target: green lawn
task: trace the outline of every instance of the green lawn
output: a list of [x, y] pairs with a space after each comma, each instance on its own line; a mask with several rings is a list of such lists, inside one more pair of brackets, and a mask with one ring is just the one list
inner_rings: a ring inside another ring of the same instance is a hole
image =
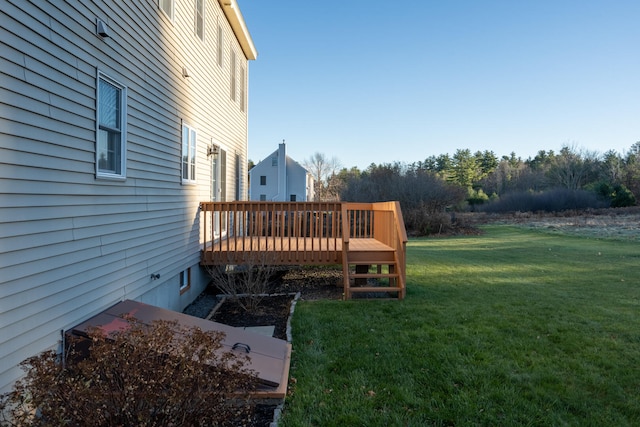
[[559, 235], [504, 226], [487, 226], [482, 236], [410, 240], [407, 250], [407, 295], [405, 301], [302, 301], [297, 304], [293, 320], [292, 396], [288, 397], [281, 421], [282, 426], [445, 426], [578, 425], [609, 426], [640, 425], [640, 247], [639, 243]]

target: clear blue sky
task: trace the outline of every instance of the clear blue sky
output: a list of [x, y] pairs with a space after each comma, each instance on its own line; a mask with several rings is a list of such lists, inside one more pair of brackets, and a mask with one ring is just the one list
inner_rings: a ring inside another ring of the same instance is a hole
[[237, 0], [259, 55], [249, 66], [249, 158], [257, 162], [275, 150], [284, 138], [288, 155], [301, 163], [315, 152], [338, 158], [343, 166], [364, 169], [372, 163], [411, 162], [462, 149], [493, 151], [499, 157], [513, 153], [525, 159], [541, 150], [558, 150], [564, 145], [601, 153], [611, 149], [624, 154], [640, 137], [640, 0], [349, 0], [336, 2], [291, 0]]

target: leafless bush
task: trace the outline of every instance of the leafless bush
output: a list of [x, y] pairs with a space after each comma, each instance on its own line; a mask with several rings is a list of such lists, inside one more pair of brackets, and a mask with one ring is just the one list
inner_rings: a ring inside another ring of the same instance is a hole
[[206, 268], [211, 278], [211, 284], [238, 302], [241, 307], [248, 312], [255, 311], [268, 293], [272, 279], [279, 270], [274, 261], [275, 256], [267, 251], [249, 251], [245, 253], [243, 262], [237, 265], [219, 266], [207, 266]]
[[586, 209], [602, 208], [605, 204], [595, 193], [583, 190], [569, 190], [565, 188], [558, 188], [539, 193], [527, 192], [517, 192], [509, 193], [494, 202], [484, 205], [483, 210], [490, 213], [518, 212], [545, 212], [582, 211]]
[[248, 392], [254, 389], [255, 377], [245, 366], [247, 359], [222, 350], [223, 333], [203, 331], [196, 327], [188, 328], [179, 326], [177, 322], [159, 321], [146, 326], [131, 320], [131, 329], [104, 336], [99, 329], [90, 330], [88, 340], [72, 342], [64, 360], [53, 350], [28, 359], [21, 364], [27, 375], [15, 384], [13, 391], [0, 396], [0, 426], [12, 426], [215, 426], [249, 425], [250, 411]]
[[446, 213], [430, 213], [425, 210], [417, 209], [411, 209], [403, 213], [403, 214], [407, 228], [414, 234], [420, 236], [434, 235], [436, 234], [449, 232], [451, 229], [451, 216]]

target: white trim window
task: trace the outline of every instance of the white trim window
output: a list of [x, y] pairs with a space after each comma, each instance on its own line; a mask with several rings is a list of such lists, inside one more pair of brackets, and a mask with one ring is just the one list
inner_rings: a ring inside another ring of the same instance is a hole
[[174, 6], [175, 0], [159, 0], [158, 5], [161, 10], [166, 14], [168, 18], [172, 21], [174, 20]]
[[190, 267], [180, 273], [180, 284], [179, 289], [181, 295], [191, 288], [191, 269]]
[[191, 184], [196, 182], [196, 159], [197, 137], [197, 133], [195, 129], [183, 123], [182, 128], [182, 155], [181, 159], [182, 179], [183, 183]]
[[217, 30], [217, 60], [219, 67], [223, 67], [223, 31], [221, 26], [219, 22], [218, 21]]
[[230, 69], [230, 98], [234, 103], [236, 100], [236, 91], [237, 85], [236, 81], [237, 75], [236, 77], [237, 72], [236, 65], [236, 54], [234, 50], [231, 50]]
[[205, 16], [205, 0], [195, 0], [195, 33], [203, 42], [204, 40]]
[[240, 94], [240, 108], [242, 112], [245, 112], [246, 108], [247, 101], [246, 96], [246, 71], [245, 67], [241, 67], [241, 71]]
[[96, 173], [98, 177], [111, 178], [126, 178], [126, 87], [98, 71], [97, 82], [97, 121], [96, 162]]

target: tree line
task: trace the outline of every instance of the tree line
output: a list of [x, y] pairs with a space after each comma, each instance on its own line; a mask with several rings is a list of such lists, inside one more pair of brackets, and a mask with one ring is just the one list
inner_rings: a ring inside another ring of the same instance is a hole
[[553, 211], [573, 209], [634, 206], [640, 195], [640, 142], [636, 142], [626, 153], [617, 153], [614, 149], [601, 154], [565, 144], [559, 152], [541, 150], [534, 156], [523, 160], [514, 153], [498, 158], [492, 150], [472, 152], [468, 149], [457, 149], [452, 155], [446, 154], [435, 155], [409, 164], [397, 162], [377, 164], [373, 163], [363, 171], [355, 167], [349, 169], [341, 167], [335, 158], [329, 159], [321, 153], [316, 153], [303, 163], [316, 179], [316, 199], [321, 200], [335, 200], [361, 202], [400, 200], [408, 227], [421, 234], [433, 232], [434, 225], [441, 228], [452, 212], [475, 210], [503, 212], [508, 211]]

